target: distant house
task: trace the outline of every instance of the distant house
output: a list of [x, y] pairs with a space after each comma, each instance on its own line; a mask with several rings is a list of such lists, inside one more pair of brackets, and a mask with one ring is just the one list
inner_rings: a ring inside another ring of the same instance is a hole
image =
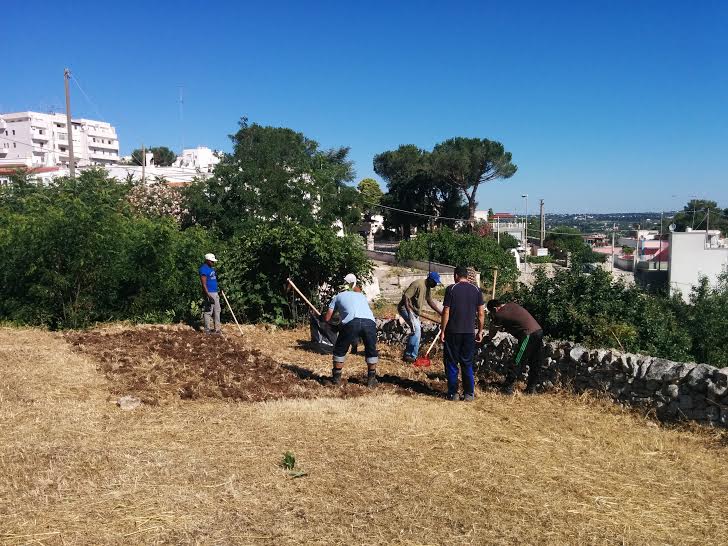
[[688, 301], [691, 289], [699, 283], [701, 277], [707, 277], [711, 284], [715, 284], [720, 274], [728, 271], [728, 242], [724, 239], [720, 239], [720, 230], [700, 231], [694, 231], [689, 229], [685, 232], [674, 232], [670, 233], [669, 280], [670, 294], [680, 292], [684, 300]]
[[583, 239], [585, 243], [593, 247], [601, 247], [608, 246], [608, 238], [606, 234], [600, 233], [594, 233], [582, 235], [582, 239]]

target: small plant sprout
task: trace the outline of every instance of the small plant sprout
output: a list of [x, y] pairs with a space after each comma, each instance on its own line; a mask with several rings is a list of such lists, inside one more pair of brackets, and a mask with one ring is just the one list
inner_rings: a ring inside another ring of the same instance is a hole
[[286, 451], [283, 456], [281, 463], [282, 467], [287, 470], [293, 470], [295, 466], [296, 460], [295, 454], [291, 451]]

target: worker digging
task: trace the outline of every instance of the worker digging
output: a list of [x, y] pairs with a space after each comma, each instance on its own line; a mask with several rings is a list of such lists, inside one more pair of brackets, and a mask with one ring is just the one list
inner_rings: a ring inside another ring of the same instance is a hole
[[442, 317], [442, 308], [434, 301], [431, 290], [441, 283], [440, 275], [436, 272], [430, 272], [426, 278], [413, 281], [404, 292], [398, 306], [398, 311], [411, 330], [402, 360], [408, 363], [414, 363], [418, 356], [422, 330], [420, 318], [425, 302]]
[[332, 381], [334, 385], [340, 385], [342, 381], [342, 371], [348, 349], [360, 339], [364, 342], [365, 359], [367, 366], [367, 386], [373, 388], [377, 386], [376, 369], [379, 355], [376, 347], [377, 337], [375, 318], [367, 300], [355, 275], [349, 274], [344, 278], [345, 290], [337, 294], [331, 301], [324, 319], [325, 323], [330, 321], [335, 311], [341, 316], [341, 324], [333, 351]]
[[503, 303], [495, 298], [486, 303], [490, 322], [489, 326], [488, 343], [498, 330], [503, 330], [515, 337], [518, 341], [516, 352], [509, 367], [506, 379], [500, 390], [505, 394], [512, 395], [515, 391], [515, 385], [519, 375], [525, 365], [529, 367], [526, 391], [527, 394], [536, 394], [544, 359], [544, 353], [543, 332], [540, 325], [526, 309], [515, 303]]

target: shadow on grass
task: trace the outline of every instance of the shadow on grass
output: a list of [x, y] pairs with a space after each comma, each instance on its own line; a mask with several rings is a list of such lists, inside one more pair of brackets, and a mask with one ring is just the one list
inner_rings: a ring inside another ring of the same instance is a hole
[[[441, 398], [445, 396], [445, 392], [434, 388], [423, 381], [412, 380], [389, 374], [377, 376], [379, 383], [391, 385], [402, 391]], [[306, 368], [293, 364], [283, 364], [282, 367], [297, 375], [299, 379], [303, 380], [314, 381], [324, 386], [332, 386], [331, 376], [324, 376]], [[365, 378], [349, 377], [346, 382], [353, 385], [366, 386]]]

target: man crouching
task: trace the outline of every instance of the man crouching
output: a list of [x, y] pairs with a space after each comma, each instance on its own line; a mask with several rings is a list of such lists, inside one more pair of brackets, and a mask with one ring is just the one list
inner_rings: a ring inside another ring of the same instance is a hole
[[335, 385], [341, 385], [342, 369], [349, 348], [361, 338], [364, 342], [366, 363], [368, 368], [367, 386], [373, 388], [377, 386], [376, 371], [376, 366], [378, 362], [378, 352], [376, 346], [377, 335], [375, 319], [368, 302], [357, 282], [356, 275], [348, 274], [345, 278], [346, 289], [335, 296], [330, 303], [324, 321], [328, 322], [337, 310], [341, 317], [341, 324], [336, 342], [333, 349], [333, 359], [332, 380]]

